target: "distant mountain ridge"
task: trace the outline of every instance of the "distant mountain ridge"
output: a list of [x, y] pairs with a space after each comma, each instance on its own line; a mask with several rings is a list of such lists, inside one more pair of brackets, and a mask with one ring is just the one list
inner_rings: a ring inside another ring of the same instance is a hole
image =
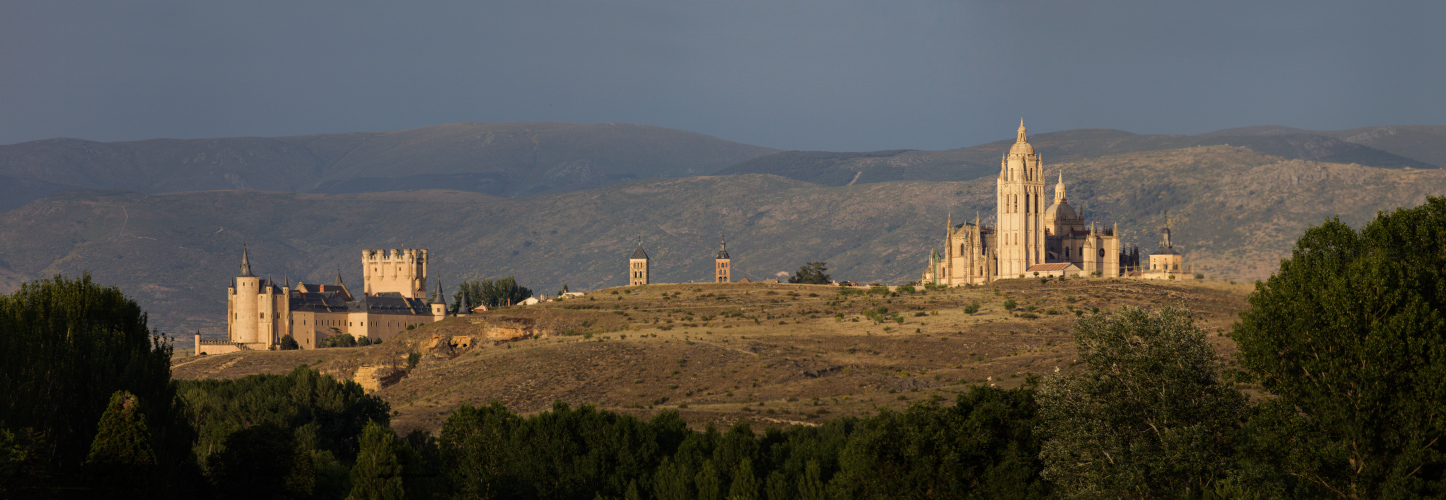
[[[641, 233], [657, 282], [711, 281], [719, 231], [727, 232], [734, 277], [761, 280], [792, 271], [808, 261], [827, 261], [835, 278], [896, 283], [917, 279], [930, 249], [938, 249], [949, 214], [958, 222], [980, 213], [988, 223], [994, 209], [995, 187], [991, 176], [958, 182], [880, 182], [831, 187], [770, 175], [749, 174], [636, 180], [587, 190], [519, 198], [441, 190], [348, 194], [285, 193], [241, 190], [175, 193], [73, 192], [52, 196], [0, 214], [0, 291], [13, 290], [22, 280], [91, 271], [98, 282], [117, 285], [139, 301], [163, 331], [218, 333], [224, 326], [224, 288], [236, 272], [242, 242], [250, 243], [253, 270], [262, 276], [329, 282], [339, 268], [349, 284], [357, 285], [360, 250], [382, 248], [429, 248], [435, 259], [430, 269], [452, 291], [457, 281], [513, 275], [538, 292], [554, 293], [566, 282], [574, 291], [626, 284], [626, 260]], [[1248, 279], [1269, 276], [1304, 228], [1336, 215], [1349, 224], [1361, 225], [1378, 211], [1419, 204], [1427, 195], [1446, 193], [1446, 169], [1394, 169], [1277, 158], [1238, 146], [1206, 146], [1122, 154], [1046, 165], [1048, 176], [1064, 170], [1069, 200], [1101, 226], [1119, 225], [1124, 241], [1152, 251], [1166, 209], [1174, 221], [1175, 244], [1192, 267], [1208, 276]]]
[[[1110, 129], [1080, 129], [1030, 135], [1030, 142], [1047, 164], [1074, 161], [1128, 153], [1223, 145], [1241, 146], [1262, 153], [1283, 158], [1388, 168], [1434, 169], [1446, 163], [1446, 126], [1379, 127], [1330, 132], [1319, 132], [1275, 126], [1262, 126], [1231, 129], [1195, 135], [1144, 135]], [[1008, 139], [960, 149], [937, 151], [900, 150], [857, 153], [787, 151], [748, 160], [721, 170], [719, 174], [767, 173], [825, 185], [839, 185], [907, 180], [932, 181], [964, 181], [997, 174], [1000, 159], [1015, 141]]]
[[778, 150], [727, 141], [696, 133], [643, 125], [519, 122], [499, 124], [457, 123], [390, 132], [360, 132], [271, 138], [167, 139], [105, 143], [75, 139], [51, 139], [0, 146], [0, 210], [7, 210], [56, 192], [79, 189], [109, 189], [154, 193], [233, 189], [254, 189], [289, 192], [349, 193], [426, 189], [457, 189], [509, 197], [528, 196], [593, 188], [634, 179], [699, 175]]

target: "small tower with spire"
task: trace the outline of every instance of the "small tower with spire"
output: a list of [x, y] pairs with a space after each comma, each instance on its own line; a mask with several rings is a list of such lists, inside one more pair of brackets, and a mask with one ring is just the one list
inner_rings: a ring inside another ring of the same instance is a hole
[[731, 258], [726, 249], [726, 240], [723, 233], [720, 233], [720, 248], [716, 256], [715, 263], [715, 283], [727, 283], [731, 282]]
[[642, 246], [641, 234], [638, 238], [638, 243], [636, 248], [631, 255], [629, 261], [629, 286], [639, 286], [649, 284], [649, 266], [650, 260]]
[[430, 307], [434, 322], [439, 321], [445, 317], [447, 313], [446, 301], [440, 278], [438, 277], [435, 291], [431, 298]]

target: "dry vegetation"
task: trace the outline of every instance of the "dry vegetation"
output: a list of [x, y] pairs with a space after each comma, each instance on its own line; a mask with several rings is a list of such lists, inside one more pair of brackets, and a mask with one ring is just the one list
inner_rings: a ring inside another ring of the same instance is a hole
[[[303, 362], [340, 377], [356, 377], [359, 368], [378, 367], [383, 386], [377, 393], [392, 405], [398, 430], [438, 429], [450, 411], [462, 404], [484, 404], [494, 399], [519, 412], [537, 412], [560, 400], [643, 416], [673, 408], [694, 426], [747, 420], [765, 425], [810, 424], [833, 416], [861, 414], [938, 397], [950, 400], [969, 384], [1021, 385], [1029, 375], [1071, 369], [1073, 362], [1070, 327], [1076, 311], [1105, 313], [1123, 306], [1180, 306], [1192, 310], [1226, 356], [1234, 349], [1224, 332], [1244, 305], [1249, 286], [1212, 282], [1151, 282], [1094, 279], [1004, 280], [989, 286], [884, 295], [866, 293], [840, 294], [840, 287], [778, 284], [686, 284], [604, 289], [582, 297], [526, 309], [500, 310], [425, 326], [380, 346], [283, 352], [258, 352], [177, 360], [175, 378], [226, 378], [258, 373], [283, 373]], [[530, 325], [532, 334], [512, 341], [479, 341], [453, 348], [451, 337], [481, 338], [485, 331], [501, 325]], [[416, 366], [407, 370], [407, 356], [414, 351], [422, 355]], [[863, 312], [887, 307], [880, 323]], [[977, 300], [979, 312], [967, 315], [965, 307]], [[1018, 303], [1014, 312], [1003, 309], [1006, 298]]]

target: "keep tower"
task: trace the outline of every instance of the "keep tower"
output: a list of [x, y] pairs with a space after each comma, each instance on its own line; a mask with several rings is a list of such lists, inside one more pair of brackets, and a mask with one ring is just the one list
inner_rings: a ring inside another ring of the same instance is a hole
[[1026, 130], [1022, 119], [1017, 132], [1017, 141], [1003, 157], [997, 183], [997, 225], [999, 276], [1004, 277], [1014, 277], [1022, 274], [1033, 265], [1045, 263], [1045, 229], [1043, 221], [1045, 184], [1041, 159], [1027, 139]]

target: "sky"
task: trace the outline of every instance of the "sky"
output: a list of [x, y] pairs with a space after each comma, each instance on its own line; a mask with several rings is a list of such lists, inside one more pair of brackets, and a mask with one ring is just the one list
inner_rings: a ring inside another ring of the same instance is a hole
[[1446, 124], [1446, 2], [1204, 1], [669, 0], [375, 1], [3, 1], [0, 13], [0, 145], [61, 136], [103, 141], [386, 131], [457, 122], [556, 121], [582, 123], [638, 123], [693, 131], [735, 141], [790, 150], [948, 149], [1011, 138], [1021, 117], [1034, 133], [1082, 128], [1112, 128], [1138, 133], [1192, 134], [1239, 126], [1282, 125], [1325, 131], [1376, 125]]

